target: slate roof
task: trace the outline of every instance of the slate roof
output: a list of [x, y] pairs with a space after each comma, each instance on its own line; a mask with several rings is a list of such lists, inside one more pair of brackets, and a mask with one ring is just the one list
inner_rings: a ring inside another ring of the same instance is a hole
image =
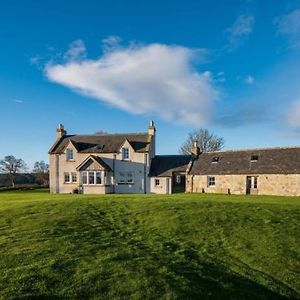
[[[222, 151], [204, 153], [200, 154], [199, 158], [194, 161], [189, 173], [192, 175], [210, 175], [233, 174], [300, 174], [300, 147], [293, 147], [289, 148], [275, 148], [261, 149]], [[257, 160], [251, 160], [251, 156], [253, 159], [257, 156]], [[216, 162], [211, 162], [214, 161], [219, 160]]]
[[150, 147], [151, 139], [151, 135], [148, 135], [148, 133], [130, 133], [128, 134], [114, 134], [92, 135], [66, 135], [56, 142], [49, 151], [49, 154], [58, 154], [62, 153], [69, 142], [71, 141], [79, 153], [115, 153], [119, 152], [120, 148], [127, 138], [128, 141], [136, 152], [148, 152]]
[[157, 155], [159, 156], [155, 156], [152, 160], [150, 169], [149, 176], [156, 176], [167, 177], [172, 176], [173, 172], [186, 172], [187, 168], [188, 165], [191, 159], [191, 155]]
[[75, 169], [80, 170], [87, 164], [89, 164], [87, 163], [91, 160], [97, 161], [95, 162], [97, 163], [105, 169], [103, 170], [112, 171], [112, 170], [99, 156], [91, 155], [83, 161], [83, 162]]

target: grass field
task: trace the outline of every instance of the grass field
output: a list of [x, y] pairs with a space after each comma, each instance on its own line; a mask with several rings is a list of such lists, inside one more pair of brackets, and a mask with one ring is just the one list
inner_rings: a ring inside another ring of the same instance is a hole
[[51, 195], [46, 192], [0, 192], [0, 299], [225, 299], [271, 299], [300, 298], [300, 198], [239, 196], [196, 194], [156, 195], [115, 195], [99, 196], [77, 195]]

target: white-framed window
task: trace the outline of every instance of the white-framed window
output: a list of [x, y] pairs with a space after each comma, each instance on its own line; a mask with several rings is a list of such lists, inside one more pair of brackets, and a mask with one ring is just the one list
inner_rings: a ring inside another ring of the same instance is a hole
[[72, 183], [76, 183], [77, 181], [77, 173], [76, 172], [72, 172], [71, 175], [71, 179]]
[[123, 172], [119, 172], [119, 183], [125, 183], [125, 173]]
[[155, 186], [159, 186], [160, 184], [160, 180], [159, 179], [155, 179]]
[[176, 183], [179, 184], [181, 183], [181, 175], [176, 175]]
[[129, 159], [129, 148], [124, 148], [126, 147], [122, 148], [122, 159], [125, 160]]
[[207, 186], [210, 187], [214, 187], [216, 184], [216, 178], [213, 176], [208, 176], [207, 179]]
[[68, 148], [66, 151], [66, 159], [67, 161], [74, 160], [74, 153], [73, 149]]
[[66, 183], [70, 183], [70, 173], [68, 172], [64, 172], [64, 182]]
[[130, 184], [134, 183], [134, 177], [132, 172], [119, 172], [119, 178], [118, 183], [121, 184]]
[[87, 184], [88, 180], [87, 182], [87, 172], [82, 172], [82, 184]]
[[98, 184], [102, 184], [102, 172], [98, 171], [100, 172], [95, 172], [95, 183]]
[[131, 172], [127, 172], [127, 183], [133, 183], [133, 173]]
[[83, 185], [100, 185], [104, 183], [104, 172], [102, 171], [85, 171], [81, 172], [81, 181]]

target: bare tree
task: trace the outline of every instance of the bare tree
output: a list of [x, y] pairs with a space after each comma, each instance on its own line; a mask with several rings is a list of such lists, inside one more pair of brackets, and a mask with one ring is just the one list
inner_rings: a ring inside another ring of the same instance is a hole
[[109, 133], [107, 132], [102, 130], [98, 130], [100, 131], [95, 132], [95, 135], [106, 135]]
[[11, 181], [12, 187], [15, 187], [15, 184], [16, 174], [21, 172], [25, 172], [27, 169], [25, 162], [21, 159], [18, 159], [16, 158], [12, 155], [7, 155], [9, 156], [5, 156], [4, 159], [0, 160], [0, 171], [9, 175]]
[[49, 182], [49, 164], [45, 163], [45, 161], [41, 160], [43, 161], [39, 161], [35, 162], [34, 167], [32, 172], [35, 174], [35, 177], [38, 184], [40, 184], [47, 185]]
[[206, 129], [204, 129], [200, 128], [200, 129], [190, 132], [187, 139], [184, 144], [183, 144], [179, 150], [180, 154], [190, 154], [193, 146], [194, 142], [197, 142], [201, 152], [206, 152], [217, 151], [222, 149], [224, 145], [224, 139], [215, 135], [211, 133]]

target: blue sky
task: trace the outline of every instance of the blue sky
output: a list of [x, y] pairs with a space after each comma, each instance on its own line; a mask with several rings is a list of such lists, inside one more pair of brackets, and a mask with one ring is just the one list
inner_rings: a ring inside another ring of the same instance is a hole
[[55, 138], [55, 129], [59, 123], [63, 123], [69, 133], [92, 133], [102, 130], [110, 132], [136, 132], [145, 131], [150, 120], [155, 120], [158, 135], [157, 150], [159, 154], [176, 153], [190, 131], [197, 128], [204, 127], [225, 138], [225, 149], [300, 145], [300, 1], [243, 0], [221, 1], [125, 1], [74, 1], [1, 1], [0, 8], [0, 100], [1, 105], [0, 126], [0, 157], [11, 154], [24, 159], [30, 167], [35, 160], [47, 160], [47, 152]]

